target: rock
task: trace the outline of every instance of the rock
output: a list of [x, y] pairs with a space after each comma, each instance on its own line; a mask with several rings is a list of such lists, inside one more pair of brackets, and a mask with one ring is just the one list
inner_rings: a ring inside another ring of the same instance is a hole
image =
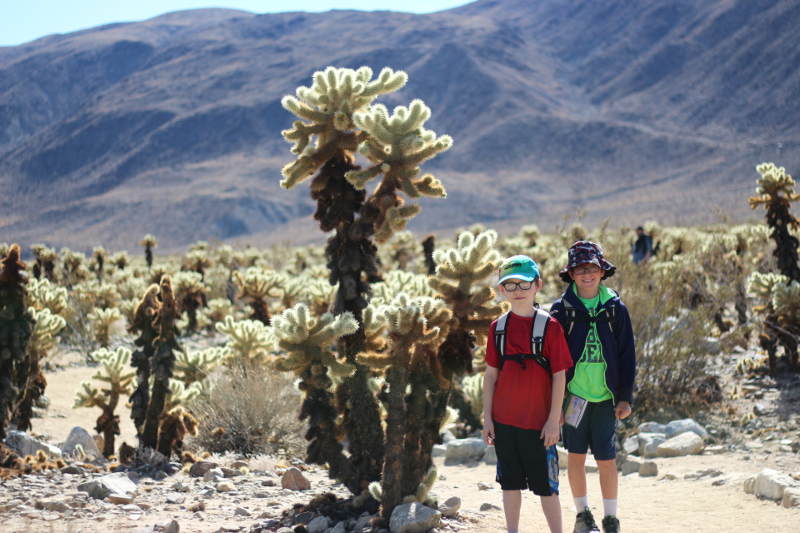
[[189, 492], [192, 488], [188, 485], [187, 485], [180, 481], [176, 481], [171, 487], [172, 490], [178, 492]]
[[442, 442], [446, 444], [451, 441], [456, 439], [455, 435], [448, 429], [441, 433], [442, 441]]
[[62, 474], [78, 475], [82, 475], [86, 473], [85, 470], [75, 465], [68, 465], [60, 469]]
[[281, 484], [282, 488], [297, 491], [310, 489], [310, 482], [297, 467], [292, 467], [285, 471], [281, 479]]
[[708, 433], [703, 427], [691, 418], [676, 420], [672, 421], [667, 424], [665, 434], [667, 439], [679, 435], [688, 431], [692, 432], [704, 439], [708, 439]]
[[496, 450], [493, 445], [487, 447], [485, 452], [483, 458], [484, 463], [491, 465], [496, 465], [497, 461]]
[[193, 477], [200, 477], [204, 476], [206, 472], [210, 470], [219, 467], [217, 463], [206, 461], [202, 461], [193, 463], [189, 470], [189, 475]]
[[486, 443], [480, 438], [466, 438], [464, 439], [455, 439], [448, 442], [446, 446], [445, 464], [450, 465], [461, 464], [467, 462], [480, 460], [483, 456], [487, 447]]
[[413, 501], [412, 503], [397, 505], [391, 513], [389, 528], [392, 533], [423, 533], [431, 529], [440, 525], [442, 516], [440, 512]]
[[276, 486], [276, 481], [270, 478], [271, 479], [262, 480], [261, 482], [261, 486], [271, 487]]
[[656, 457], [656, 451], [659, 445], [666, 441], [665, 433], [642, 433], [638, 434], [639, 448], [638, 456], [645, 458]]
[[639, 473], [641, 468], [641, 464], [639, 461], [628, 459], [623, 464], [621, 468], [621, 472], [622, 476], [634, 473]]
[[172, 504], [176, 504], [178, 505], [183, 504], [186, 498], [184, 495], [180, 494], [172, 493], [173, 494], [168, 494], [165, 499], [167, 503]]
[[66, 512], [72, 508], [65, 502], [61, 500], [53, 499], [49, 499], [47, 500], [39, 500], [34, 503], [34, 507], [38, 509], [55, 512]]
[[329, 530], [330, 532], [331, 533], [346, 533], [346, 529], [345, 522], [341, 521], [340, 520], [333, 528]]
[[639, 441], [638, 436], [634, 436], [627, 437], [623, 443], [623, 450], [628, 454], [639, 454]]
[[645, 422], [639, 425], [638, 428], [639, 433], [655, 433], [666, 434], [666, 425], [650, 421], [651, 422]]
[[136, 486], [125, 473], [110, 474], [79, 484], [77, 490], [88, 493], [92, 498], [99, 499], [103, 499], [113, 494], [118, 497], [131, 499], [136, 494], [137, 490]]
[[353, 528], [353, 531], [360, 533], [364, 528], [368, 528], [371, 520], [372, 520], [372, 516], [367, 512], [363, 512], [356, 521], [356, 522]]
[[242, 516], [247, 517], [251, 516], [251, 513], [246, 509], [242, 507], [237, 506], [234, 511], [235, 516]]
[[230, 478], [239, 476], [243, 475], [242, 471], [237, 469], [224, 467], [221, 467], [220, 469], [225, 478]]
[[781, 503], [782, 506], [786, 508], [800, 507], [800, 488], [785, 488], [784, 491]]
[[11, 448], [19, 455], [23, 457], [27, 455], [35, 455], [40, 449], [52, 457], [62, 457], [62, 451], [57, 447], [41, 441], [32, 437], [25, 432], [14, 430], [7, 431], [7, 436], [4, 443]]
[[444, 517], [455, 517], [460, 509], [462, 501], [459, 497], [456, 496], [449, 498], [442, 504], [438, 508], [438, 509]]
[[748, 478], [744, 481], [743, 485], [743, 489], [745, 493], [750, 494], [754, 494], [755, 490], [756, 475], [752, 477]]
[[196, 501], [191, 504], [187, 509], [191, 512], [196, 512], [205, 511], [206, 507], [205, 502], [201, 501]]
[[438, 444], [433, 446], [432, 451], [432, 457], [442, 457], [446, 455], [447, 446], [443, 444]]
[[657, 457], [674, 457], [701, 453], [704, 445], [703, 440], [700, 436], [690, 431], [687, 431], [671, 438], [659, 445], [656, 450]]
[[713, 337], [707, 337], [701, 340], [700, 346], [700, 350], [701, 349], [708, 354], [713, 355], [719, 355], [722, 351], [721, 342], [719, 338]]
[[153, 531], [161, 533], [180, 533], [180, 526], [176, 520], [172, 520], [162, 524], [154, 526]]
[[203, 475], [203, 481], [207, 482], [216, 483], [226, 478], [223, 472], [220, 468], [213, 468], [206, 471]]
[[231, 463], [231, 468], [238, 469], [245, 467], [243, 468], [249, 468], [249, 464], [245, 461], [238, 460]]
[[639, 470], [639, 475], [642, 477], [653, 477], [658, 475], [658, 467], [656, 463], [652, 461], [645, 461], [641, 466]]
[[769, 409], [766, 405], [762, 404], [755, 404], [753, 407], [753, 413], [757, 416], [763, 416], [769, 413]]
[[325, 516], [318, 516], [310, 521], [306, 527], [309, 533], [324, 533], [329, 526], [330, 520]]
[[756, 476], [754, 490], [754, 495], [772, 500], [782, 500], [784, 492], [786, 488], [797, 488], [797, 483], [791, 477], [787, 475], [772, 469], [764, 469]]
[[235, 486], [232, 482], [228, 481], [224, 481], [219, 483], [215, 486], [217, 492], [229, 492], [237, 490]]
[[484, 482], [478, 482], [477, 487], [479, 491], [491, 490], [493, 486], [491, 484]]
[[501, 508], [494, 504], [488, 503], [484, 503], [480, 506], [479, 510], [483, 512], [496, 510], [500, 510]]
[[119, 494], [113, 493], [108, 495], [105, 499], [110, 503], [114, 504], [121, 505], [131, 504], [134, 500], [135, 494]]
[[92, 435], [84, 428], [77, 426], [72, 428], [64, 443], [60, 448], [64, 454], [74, 455], [78, 446], [82, 448], [85, 455], [90, 458], [98, 458], [102, 456]]

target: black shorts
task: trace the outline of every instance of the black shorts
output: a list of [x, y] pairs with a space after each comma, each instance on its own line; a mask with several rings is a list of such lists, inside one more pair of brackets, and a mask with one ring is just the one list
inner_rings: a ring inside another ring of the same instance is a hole
[[500, 483], [502, 490], [522, 490], [529, 489], [535, 494], [541, 496], [558, 495], [558, 476], [559, 472], [557, 451], [555, 445], [546, 448], [538, 430], [521, 429], [517, 427], [494, 422], [495, 432], [495, 449], [497, 457], [497, 472], [496, 481]]
[[615, 440], [616, 418], [612, 399], [597, 403], [589, 402], [577, 428], [570, 426], [566, 424], [562, 426], [565, 445], [569, 453], [586, 454], [590, 446], [595, 460], [608, 460], [615, 459], [616, 455]]

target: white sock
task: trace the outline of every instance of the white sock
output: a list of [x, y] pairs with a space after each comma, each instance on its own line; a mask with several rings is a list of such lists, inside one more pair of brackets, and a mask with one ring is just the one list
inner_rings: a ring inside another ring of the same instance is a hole
[[581, 513], [587, 508], [589, 507], [588, 496], [589, 495], [581, 497], [575, 497], [574, 502], [577, 513]]
[[618, 500], [616, 499], [603, 499], [603, 503], [604, 513], [605, 516], [616, 516], [617, 512]]

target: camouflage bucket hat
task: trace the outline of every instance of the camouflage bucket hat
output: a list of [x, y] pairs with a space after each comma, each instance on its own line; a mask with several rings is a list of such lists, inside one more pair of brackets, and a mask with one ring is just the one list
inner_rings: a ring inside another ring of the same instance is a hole
[[604, 258], [602, 248], [596, 243], [589, 241], [577, 241], [569, 248], [568, 255], [568, 263], [560, 272], [561, 279], [568, 283], [572, 281], [569, 271], [583, 264], [594, 264], [601, 268], [604, 272], [603, 279], [610, 277], [615, 273], [616, 267]]
[[498, 285], [509, 279], [519, 279], [525, 281], [535, 281], [539, 276], [539, 270], [535, 261], [531, 258], [525, 255], [515, 255], [504, 260], [499, 269], [498, 276]]

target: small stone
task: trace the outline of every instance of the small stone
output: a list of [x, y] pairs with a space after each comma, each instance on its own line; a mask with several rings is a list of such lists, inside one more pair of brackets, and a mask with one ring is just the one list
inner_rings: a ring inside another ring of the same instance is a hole
[[236, 461], [235, 461], [231, 464], [231, 468], [233, 468], [237, 469], [245, 467], [245, 468], [249, 467], [249, 465], [246, 461], [238, 460]]
[[176, 504], [181, 505], [179, 504], [185, 503], [184, 502], [186, 498], [184, 495], [173, 493], [166, 495], [166, 502], [170, 504]]
[[110, 494], [106, 497], [106, 501], [115, 504], [120, 505], [129, 504], [133, 502], [134, 498], [134, 494], [119, 494], [113, 493], [115, 494]]
[[263, 486], [270, 487], [276, 486], [276, 484], [275, 480], [271, 479], [266, 479], [261, 481], [261, 485]]
[[800, 507], [800, 488], [786, 488], [784, 491], [781, 503], [782, 507], [789, 508]]
[[501, 510], [499, 509], [501, 508], [496, 505], [489, 503], [484, 503], [480, 506], [479, 510], [483, 512], [490, 511]]
[[445, 458], [445, 464], [449, 465], [466, 463], [467, 462], [480, 460], [484, 455], [487, 445], [481, 438], [467, 438], [463, 439], [455, 439], [450, 441], [446, 444], [447, 448]]
[[235, 490], [236, 489], [233, 483], [228, 481], [225, 481], [218, 483], [215, 488], [216, 488], [217, 492], [230, 492]]
[[59, 470], [64, 474], [77, 475], [81, 475], [85, 474], [85, 470], [75, 465], [68, 465]]
[[220, 469], [222, 473], [225, 478], [230, 478], [239, 476], [243, 475], [241, 471], [237, 469], [224, 467], [221, 467]]
[[324, 533], [328, 529], [329, 525], [329, 519], [325, 516], [318, 516], [311, 520], [306, 527], [307, 527], [308, 533]]
[[455, 517], [460, 509], [462, 502], [460, 498], [456, 496], [452, 496], [454, 497], [449, 498], [442, 504], [438, 508], [444, 517]]
[[281, 484], [282, 488], [297, 491], [306, 490], [310, 489], [310, 482], [297, 467], [293, 467], [286, 470], [281, 480]]
[[203, 475], [203, 481], [208, 482], [215, 483], [225, 478], [223, 471], [219, 468], [213, 468], [206, 471]]
[[154, 531], [161, 533], [180, 533], [180, 526], [176, 520], [171, 520], [171, 521], [158, 525], [154, 526]]
[[691, 431], [687, 431], [665, 441], [659, 445], [656, 450], [656, 454], [660, 457], [674, 457], [701, 453], [704, 446], [702, 437]]
[[171, 487], [171, 490], [178, 492], [188, 492], [192, 489], [189, 485], [185, 484], [180, 481], [176, 481]]
[[634, 473], [639, 473], [641, 468], [641, 463], [638, 461], [632, 459], [628, 459], [622, 464], [621, 468], [621, 472], [622, 476]]
[[196, 512], [205, 511], [206, 507], [205, 502], [201, 501], [196, 501], [191, 504], [187, 509], [191, 512]]
[[758, 403], [753, 406], [753, 413], [757, 416], [764, 416], [768, 414], [769, 412], [769, 408], [764, 404]]
[[389, 528], [392, 533], [424, 533], [440, 525], [441, 521], [441, 512], [415, 502], [411, 503], [397, 505], [392, 512], [389, 522]]
[[192, 477], [204, 477], [205, 473], [214, 468], [219, 467], [217, 463], [206, 461], [201, 461], [193, 464], [192, 465], [189, 470], [189, 475]]
[[726, 484], [727, 482], [727, 480], [723, 478], [724, 479], [719, 479], [712, 482], [712, 486], [721, 486]]
[[656, 463], [652, 461], [645, 461], [641, 466], [639, 470], [639, 475], [642, 477], [653, 477], [658, 475], [658, 467]]
[[243, 516], [247, 517], [251, 516], [251, 513], [246, 509], [242, 507], [236, 507], [233, 513], [237, 516]]

